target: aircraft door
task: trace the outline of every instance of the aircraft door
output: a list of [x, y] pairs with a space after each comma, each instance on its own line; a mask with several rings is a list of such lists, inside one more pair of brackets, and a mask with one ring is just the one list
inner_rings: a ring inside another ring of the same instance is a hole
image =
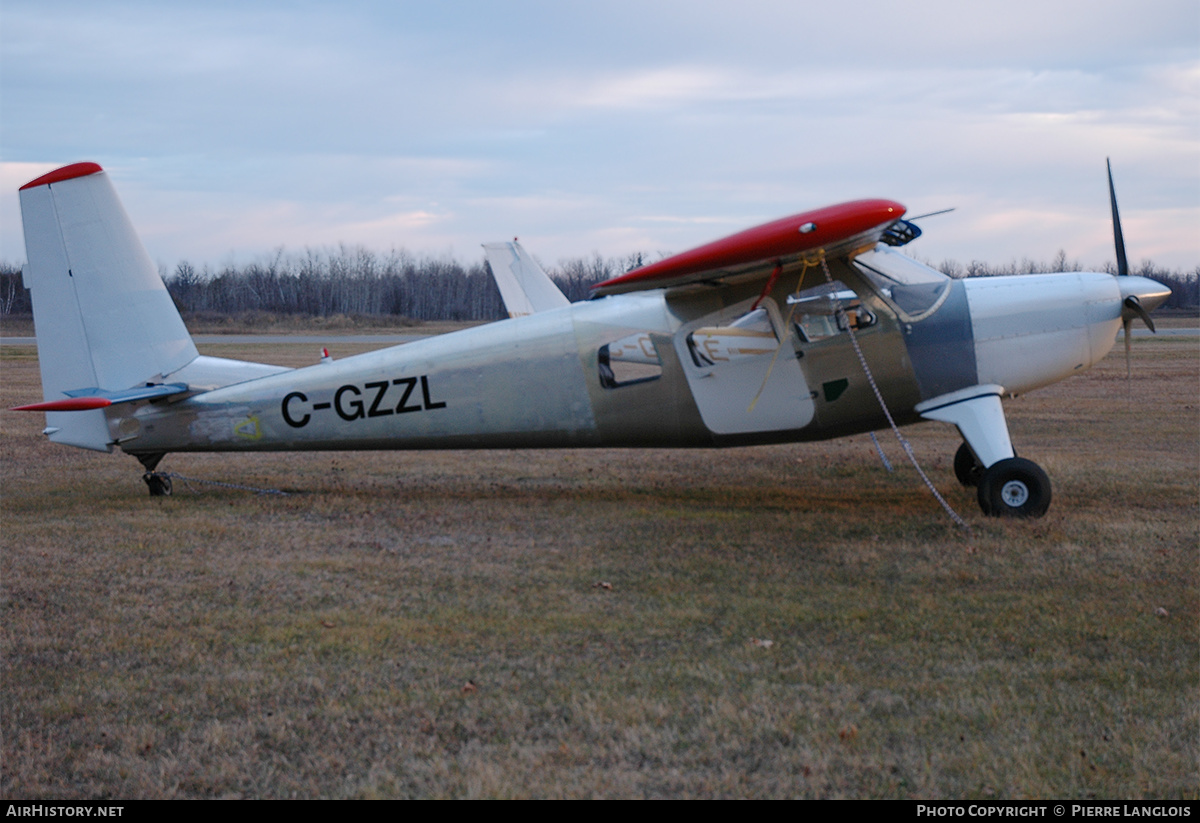
[[785, 328], [774, 302], [768, 299], [752, 311], [753, 301], [746, 301], [685, 325], [675, 336], [676, 351], [705, 426], [716, 434], [738, 434], [793, 430], [805, 427], [814, 419], [815, 405], [796, 358], [789, 331]]

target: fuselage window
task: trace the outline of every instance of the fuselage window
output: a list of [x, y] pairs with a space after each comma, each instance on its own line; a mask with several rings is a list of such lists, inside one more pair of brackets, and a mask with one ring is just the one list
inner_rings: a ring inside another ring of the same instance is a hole
[[656, 380], [662, 375], [661, 359], [648, 334], [641, 333], [628, 336], [604, 345], [598, 351], [598, 367], [600, 384], [606, 388], [616, 388]]
[[793, 324], [801, 342], [810, 343], [831, 337], [845, 331], [848, 325], [856, 330], [873, 326], [877, 321], [876, 316], [862, 305], [858, 295], [841, 281], [835, 281], [831, 284], [824, 284], [803, 290], [786, 298], [788, 303], [793, 309]]
[[705, 326], [694, 330], [687, 336], [687, 344], [693, 363], [699, 368], [705, 368], [750, 357], [775, 354], [779, 342], [768, 312], [761, 308], [746, 313], [727, 325]]

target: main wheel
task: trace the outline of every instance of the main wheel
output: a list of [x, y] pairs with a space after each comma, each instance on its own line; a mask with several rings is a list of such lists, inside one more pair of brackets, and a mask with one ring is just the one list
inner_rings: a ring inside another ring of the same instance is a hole
[[960, 446], [954, 457], [954, 471], [957, 478], [964, 487], [976, 487], [983, 472], [983, 468], [968, 445], [964, 442]]
[[1036, 464], [1024, 458], [1014, 457], [1001, 460], [983, 471], [978, 484], [978, 501], [981, 509], [985, 515], [1000, 517], [1037, 518], [1043, 516], [1048, 509], [1051, 501], [1051, 484], [1045, 472]]

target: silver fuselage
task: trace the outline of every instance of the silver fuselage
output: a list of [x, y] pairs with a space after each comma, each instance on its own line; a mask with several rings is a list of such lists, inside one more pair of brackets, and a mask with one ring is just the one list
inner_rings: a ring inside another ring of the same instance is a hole
[[[128, 405], [106, 412], [111, 441], [132, 454], [190, 451], [720, 446], [822, 439], [881, 428], [887, 422], [844, 327], [822, 337], [807, 333], [788, 297], [798, 284], [781, 282], [762, 302], [779, 341], [774, 352], [723, 362], [699, 362], [689, 349], [689, 335], [698, 328], [726, 325], [745, 315], [759, 296], [757, 285], [645, 291], [593, 300], [335, 361], [244, 380], [179, 399]], [[855, 291], [864, 321], [854, 331], [870, 371], [897, 424], [918, 421], [917, 404], [978, 384], [996, 384], [1012, 395], [1060, 380], [1095, 363], [1110, 350], [1121, 322], [1121, 291], [1113, 276], [1093, 272], [953, 281], [930, 310], [911, 314], [844, 262], [831, 275]], [[659, 364], [613, 378], [604, 357], [610, 343], [648, 337]]]

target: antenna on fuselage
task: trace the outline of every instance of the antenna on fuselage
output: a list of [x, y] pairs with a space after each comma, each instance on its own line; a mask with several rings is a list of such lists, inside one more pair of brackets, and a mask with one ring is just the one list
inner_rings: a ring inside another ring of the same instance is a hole
[[956, 206], [935, 211], [912, 217], [906, 219], [910, 221], [914, 221], [951, 212], [956, 210]]

